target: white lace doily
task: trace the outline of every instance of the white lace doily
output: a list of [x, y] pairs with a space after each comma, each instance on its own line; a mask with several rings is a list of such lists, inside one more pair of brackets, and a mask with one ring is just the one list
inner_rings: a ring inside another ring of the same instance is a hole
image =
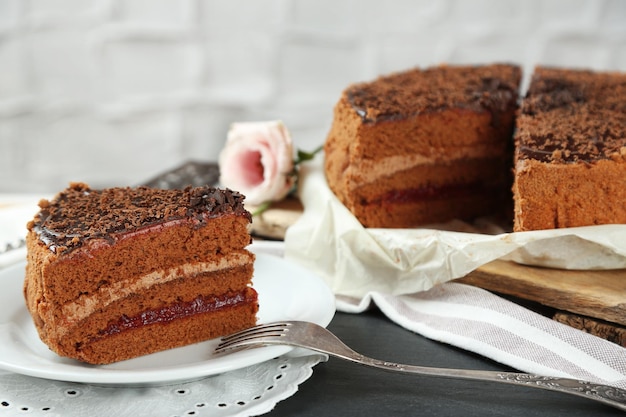
[[139, 387], [131, 386], [123, 387], [101, 386], [41, 379], [8, 372], [0, 370], [0, 416], [17, 416], [74, 417], [127, 416], [137, 417], [148, 416], [153, 417], [214, 416], [218, 417], [259, 415], [271, 411], [278, 402], [291, 396], [297, 391], [299, 385], [311, 376], [313, 366], [327, 359], [324, 355], [313, 354], [296, 350], [291, 353], [260, 364], [204, 379], [170, 385]]

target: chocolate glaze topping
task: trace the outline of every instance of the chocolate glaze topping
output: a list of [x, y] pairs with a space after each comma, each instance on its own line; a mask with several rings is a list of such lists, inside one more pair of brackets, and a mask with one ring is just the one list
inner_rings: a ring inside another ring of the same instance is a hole
[[442, 66], [425, 69], [415, 69], [382, 77], [372, 82], [355, 84], [347, 88], [345, 92], [349, 102], [365, 123], [373, 123], [379, 121], [400, 119], [425, 113], [451, 108], [459, 108], [474, 111], [504, 111], [514, 108], [517, 102], [521, 71], [519, 67], [512, 65], [499, 64], [480, 66]]
[[113, 243], [116, 237], [148, 227], [172, 221], [186, 219], [191, 220], [195, 227], [203, 227], [209, 219], [228, 214], [243, 216], [251, 222], [251, 215], [243, 206], [244, 195], [228, 189], [219, 189], [207, 186], [194, 188], [188, 187], [182, 190], [165, 190], [146, 187], [128, 188], [111, 188], [100, 190], [93, 190], [85, 183], [72, 183], [69, 187], [54, 197], [51, 201], [43, 200], [39, 203], [40, 211], [28, 225], [28, 229], [36, 232], [41, 240], [54, 252], [61, 254], [69, 252], [83, 245], [90, 239], [104, 239]]
[[518, 146], [518, 159], [530, 158], [545, 162], [560, 162], [571, 163], [581, 161], [590, 162], [601, 159], [606, 159], [626, 153], [626, 74], [580, 70], [570, 70], [544, 67], [536, 69], [527, 94], [522, 101], [516, 139]]

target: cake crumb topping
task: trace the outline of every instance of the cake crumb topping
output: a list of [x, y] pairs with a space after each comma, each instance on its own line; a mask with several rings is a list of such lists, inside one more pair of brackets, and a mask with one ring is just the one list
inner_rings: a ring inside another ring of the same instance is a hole
[[415, 69], [381, 77], [372, 82], [354, 84], [344, 91], [349, 101], [364, 122], [373, 123], [379, 121], [400, 119], [424, 113], [451, 108], [464, 108], [475, 111], [504, 111], [516, 105], [521, 71], [518, 66], [502, 64], [477, 66], [441, 66], [423, 69]]
[[561, 163], [567, 162], [590, 161], [620, 157], [626, 142], [626, 74], [540, 67], [536, 69], [528, 92], [522, 103], [518, 120], [518, 133], [516, 137], [520, 150], [518, 158], [529, 158], [547, 162]]
[[236, 191], [206, 186], [202, 187], [188, 187], [182, 190], [165, 190], [146, 187], [126, 188], [117, 187], [100, 190], [94, 190], [84, 183], [70, 183], [69, 187], [55, 196], [51, 201], [43, 200], [39, 202], [40, 211], [27, 226], [29, 230], [35, 231], [43, 242], [55, 253], [66, 253], [81, 246], [89, 239], [102, 239], [113, 241], [115, 236], [173, 220], [191, 219], [197, 227], [202, 227], [207, 219], [229, 214], [244, 216], [251, 222], [251, 215], [243, 206], [244, 196]]

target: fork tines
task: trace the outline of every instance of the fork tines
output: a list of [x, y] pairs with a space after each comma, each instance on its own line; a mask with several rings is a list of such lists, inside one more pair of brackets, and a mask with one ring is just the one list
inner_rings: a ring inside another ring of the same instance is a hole
[[283, 322], [281, 323], [275, 323], [263, 324], [248, 328], [230, 335], [222, 337], [220, 342], [216, 348], [216, 352], [222, 352], [230, 349], [236, 347], [235, 345], [239, 343], [246, 342], [254, 343], [256, 340], [266, 336], [271, 337], [279, 337], [283, 336], [291, 324], [287, 322]]

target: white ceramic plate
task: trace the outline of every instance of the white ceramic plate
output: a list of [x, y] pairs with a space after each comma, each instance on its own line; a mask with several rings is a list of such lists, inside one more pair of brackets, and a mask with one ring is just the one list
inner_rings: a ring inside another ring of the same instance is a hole
[[[281, 346], [271, 346], [224, 355], [214, 356], [212, 352], [218, 343], [217, 339], [165, 351], [109, 365], [96, 366], [61, 357], [50, 350], [39, 338], [26, 308], [22, 292], [25, 265], [22, 263], [0, 271], [0, 368], [20, 374], [50, 379], [76, 382], [119, 385], [156, 384], [195, 379], [226, 372], [259, 363], [287, 353], [292, 348]], [[298, 320], [314, 322], [326, 327], [335, 314], [335, 302], [333, 294], [321, 279], [304, 268], [281, 258], [265, 254], [257, 254], [253, 284], [259, 295], [259, 323], [265, 323], [282, 320]]]

